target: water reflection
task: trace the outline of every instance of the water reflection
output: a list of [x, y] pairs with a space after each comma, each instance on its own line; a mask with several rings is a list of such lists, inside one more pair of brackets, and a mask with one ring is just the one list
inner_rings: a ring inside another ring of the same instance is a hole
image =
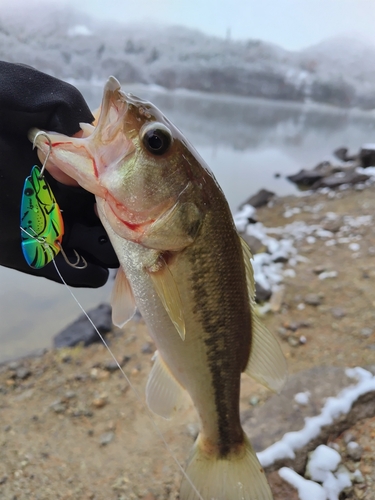
[[[361, 143], [375, 141], [374, 114], [312, 106], [218, 96], [205, 96], [184, 92], [165, 93], [141, 87], [132, 87], [125, 89], [153, 101], [178, 126], [194, 145], [213, 170], [226, 195], [233, 210], [250, 195], [264, 187], [275, 191], [281, 195], [296, 192], [296, 188], [285, 180], [285, 176], [298, 170], [302, 167], [311, 167], [329, 155], [336, 148], [344, 145], [356, 151]], [[60, 285], [0, 267], [0, 317], [0, 361], [19, 356], [39, 347], [49, 346], [53, 335], [76, 317], [80, 312], [66, 289]], [[74, 290], [85, 308], [93, 307], [103, 300], [109, 300], [111, 283], [99, 290]], [[86, 86], [80, 87], [93, 110], [101, 103], [102, 87]], [[279, 180], [273, 176], [277, 173], [283, 175]]]

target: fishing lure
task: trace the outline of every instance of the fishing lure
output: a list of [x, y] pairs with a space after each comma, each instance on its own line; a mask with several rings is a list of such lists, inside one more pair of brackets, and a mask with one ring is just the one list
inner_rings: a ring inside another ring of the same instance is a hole
[[[39, 135], [44, 135], [48, 141], [49, 145], [49, 149], [41, 169], [36, 165], [33, 166], [30, 174], [25, 180], [21, 202], [20, 226], [21, 232], [21, 242], [23, 254], [28, 265], [35, 269], [39, 269], [45, 266], [53, 260], [60, 251], [68, 265], [77, 269], [83, 269], [87, 267], [87, 261], [73, 249], [75, 255], [77, 260], [74, 263], [70, 262], [62, 247], [62, 241], [64, 233], [64, 223], [60, 208], [50, 187], [43, 174], [51, 152], [52, 146], [50, 139], [42, 130], [35, 135], [33, 147], [35, 147], [35, 141]], [[81, 260], [82, 264], [78, 265]]]
[[30, 267], [37, 269], [42, 268], [54, 259], [61, 249], [61, 245], [64, 232], [64, 225], [62, 215], [53, 193], [49, 185], [43, 176], [42, 171], [37, 165], [32, 167], [31, 174], [26, 179], [24, 185], [21, 203], [21, 238], [22, 250], [26, 261]]

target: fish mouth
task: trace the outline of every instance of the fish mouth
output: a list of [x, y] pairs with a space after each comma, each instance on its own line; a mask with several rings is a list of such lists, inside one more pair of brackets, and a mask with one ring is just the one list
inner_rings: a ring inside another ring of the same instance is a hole
[[[105, 180], [110, 172], [122, 161], [127, 160], [135, 151], [133, 141], [124, 134], [123, 125], [128, 108], [126, 96], [116, 78], [110, 77], [107, 82], [104, 89], [99, 119], [96, 128], [89, 124], [80, 124], [82, 131], [72, 137], [54, 132], [44, 132], [40, 135], [40, 130], [35, 128], [30, 130], [28, 136], [30, 140], [41, 152], [44, 159], [48, 156], [46, 167], [53, 174], [58, 169], [69, 178], [74, 180], [82, 187], [95, 195], [105, 198], [108, 189], [105, 185]], [[54, 175], [59, 180], [59, 175]]]

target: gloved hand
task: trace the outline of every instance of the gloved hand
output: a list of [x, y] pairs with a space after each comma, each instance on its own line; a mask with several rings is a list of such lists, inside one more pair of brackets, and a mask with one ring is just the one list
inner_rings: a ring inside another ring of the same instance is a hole
[[[32, 150], [32, 145], [26, 136], [31, 127], [72, 135], [80, 130], [79, 122], [91, 123], [94, 119], [81, 94], [75, 87], [27, 66], [8, 63], [0, 61], [0, 264], [26, 273], [44, 277], [54, 281], [61, 282], [52, 262], [39, 270], [29, 267], [24, 258], [21, 247], [20, 226], [20, 205], [24, 182], [34, 164], [41, 165], [37, 155], [37, 150]], [[58, 182], [45, 172], [45, 177], [50, 186], [63, 213], [65, 232], [62, 244], [63, 249], [72, 262], [76, 260], [73, 249], [86, 259], [88, 266], [84, 269], [76, 269], [68, 265], [60, 252], [56, 258], [56, 263], [64, 279], [69, 285], [79, 287], [100, 287], [108, 280], [108, 268], [119, 266], [118, 261], [104, 229], [94, 211], [95, 197], [81, 188], [64, 185]]]

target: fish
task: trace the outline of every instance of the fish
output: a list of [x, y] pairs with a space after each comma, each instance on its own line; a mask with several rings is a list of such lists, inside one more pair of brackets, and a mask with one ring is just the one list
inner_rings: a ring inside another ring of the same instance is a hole
[[[255, 310], [255, 288], [250, 249], [237, 233], [228, 203], [212, 172], [198, 153], [179, 130], [151, 103], [121, 89], [121, 84], [111, 76], [105, 86], [97, 125], [81, 124], [82, 137], [70, 137], [52, 132], [45, 132], [51, 141], [50, 162], [96, 196], [98, 214], [107, 232], [120, 263], [112, 294], [113, 321], [116, 325], [123, 326], [139, 308], [157, 348], [155, 358], [146, 387], [146, 401], [151, 411], [168, 419], [177, 412], [184, 390], [188, 393], [197, 411], [200, 423], [200, 431], [188, 458], [180, 491], [180, 500], [269, 500], [273, 498], [266, 476], [241, 425], [239, 407], [241, 373], [246, 373], [272, 390], [278, 392], [286, 379], [286, 362], [277, 339], [261, 323]], [[36, 138], [36, 145], [45, 156], [50, 146], [42, 134]], [[34, 128], [28, 136], [33, 141], [38, 130]]]

